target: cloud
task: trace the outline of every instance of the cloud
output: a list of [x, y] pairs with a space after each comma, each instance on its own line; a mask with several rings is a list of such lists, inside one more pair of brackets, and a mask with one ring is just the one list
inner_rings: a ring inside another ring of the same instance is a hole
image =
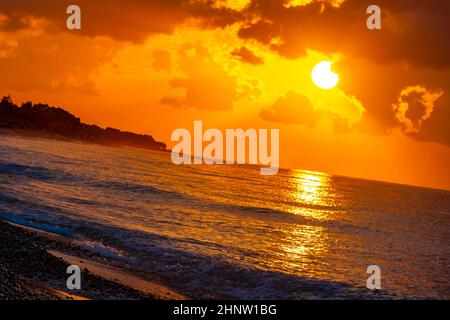
[[10, 57], [14, 54], [15, 48], [17, 47], [18, 43], [13, 39], [11, 39], [5, 35], [0, 33], [0, 59]]
[[276, 122], [287, 124], [300, 124], [305, 125], [311, 128], [315, 126], [321, 115], [319, 111], [315, 110], [314, 107], [306, 96], [302, 94], [298, 94], [293, 91], [289, 91], [285, 96], [279, 98], [268, 108], [262, 110], [260, 114], [261, 118], [267, 121]]
[[295, 7], [299, 7], [303, 6], [316, 2], [326, 4], [324, 3], [331, 5], [335, 7], [339, 7], [345, 0], [287, 0], [283, 2], [283, 5], [287, 8]]
[[90, 94], [97, 92], [91, 76], [103, 65], [111, 60], [117, 45], [107, 39], [94, 39], [67, 34], [62, 35], [42, 34], [35, 35], [36, 30], [32, 29], [31, 34], [18, 32], [12, 38], [9, 33], [0, 32], [0, 69], [2, 73], [0, 80], [0, 88], [8, 90], [29, 91], [36, 90], [46, 92], [60, 92], [69, 91]]
[[264, 64], [264, 60], [260, 57], [256, 56], [252, 51], [245, 47], [240, 47], [242, 48], [237, 49], [232, 52], [232, 55], [238, 57], [243, 61], [250, 64], [257, 65]]
[[403, 129], [405, 133], [419, 132], [423, 122], [430, 118], [434, 110], [435, 101], [441, 97], [443, 93], [442, 91], [437, 91], [433, 92], [421, 86], [418, 85], [414, 86], [410, 86], [403, 89], [400, 93], [397, 104], [392, 105], [395, 112], [396, 119], [403, 125]]
[[[379, 134], [387, 134], [389, 130], [400, 125], [409, 136], [416, 139], [438, 142], [450, 146], [450, 129], [448, 125], [450, 102], [445, 94], [433, 102], [432, 116], [424, 119], [427, 110], [415, 91], [403, 98], [409, 109], [404, 115], [391, 107], [399, 104], [399, 91], [418, 82], [425, 88], [439, 88], [449, 93], [450, 45], [448, 38], [450, 31], [450, 2], [446, 0], [424, 1], [395, 0], [377, 0], [382, 12], [382, 30], [370, 31], [365, 26], [367, 5], [374, 4], [368, 0], [187, 0], [128, 0], [125, 8], [122, 0], [78, 0], [82, 13], [82, 32], [69, 32], [65, 25], [67, 2], [51, 0], [2, 0], [0, 4], [0, 67], [3, 76], [0, 80], [0, 87], [10, 90], [75, 91], [94, 92], [95, 88], [90, 76], [103, 65], [111, 61], [114, 49], [126, 42], [143, 43], [149, 36], [157, 34], [171, 34], [177, 27], [193, 21], [198, 28], [222, 28], [233, 25], [229, 30], [238, 30], [239, 39], [227, 48], [226, 55], [230, 53], [244, 62], [253, 64], [270, 63], [269, 57], [264, 61], [247, 48], [256, 41], [285, 57], [294, 58], [307, 54], [309, 49], [326, 53], [337, 53], [343, 61], [348, 61], [345, 67], [351, 74], [341, 73], [340, 87], [345, 95], [338, 118], [348, 119], [347, 114], [355, 114], [355, 121], [350, 121], [355, 128], [360, 109], [352, 100], [354, 96], [366, 109], [358, 128], [362, 131]], [[222, 61], [214, 61], [208, 54], [202, 55], [189, 56], [185, 51], [178, 60], [176, 52], [155, 51], [151, 56], [151, 65], [156, 72], [181, 72], [170, 81], [171, 92], [160, 101], [178, 108], [191, 108], [213, 110], [231, 110], [237, 100], [255, 91], [255, 86], [243, 87], [240, 72], [231, 73]], [[288, 111], [266, 108], [264, 116], [273, 120], [290, 121], [284, 114], [291, 113], [296, 120], [295, 109]], [[316, 109], [331, 114], [335, 106], [327, 102], [324, 108], [315, 103]]]
[[[448, 39], [450, 32], [450, 20], [447, 15], [450, 10], [450, 2], [446, 0], [436, 0], [431, 4], [425, 1], [395, 0], [397, 1], [381, 0], [376, 2], [382, 11], [382, 29], [378, 31], [367, 30], [365, 23], [367, 18], [366, 9], [372, 2], [368, 0], [325, 1], [319, 0], [304, 1], [258, 0], [247, 1], [165, 0], [127, 0], [127, 9], [123, 11], [123, 1], [115, 0], [80, 0], [76, 2], [82, 9], [82, 35], [93, 36], [108, 36], [117, 40], [141, 42], [151, 34], [160, 33], [172, 33], [175, 27], [191, 19], [198, 19], [204, 27], [223, 27], [237, 23], [241, 25], [239, 33], [241, 38], [256, 40], [265, 44], [286, 57], [297, 57], [304, 54], [309, 49], [326, 52], [339, 52], [360, 57], [366, 57], [381, 64], [396, 61], [405, 61], [416, 66], [437, 68], [450, 67], [450, 45]], [[4, 31], [25, 28], [29, 17], [47, 19], [55, 28], [66, 31], [65, 22], [65, 11], [67, 3], [50, 0], [33, 1], [25, 0], [2, 0], [0, 4], [0, 14], [5, 17], [0, 25]]]
[[206, 110], [232, 110], [236, 99], [240, 98], [237, 79], [231, 75], [218, 63], [213, 60], [208, 50], [202, 44], [185, 44], [181, 49], [178, 56], [178, 67], [185, 77], [178, 77], [171, 80], [169, 85], [174, 89], [182, 89], [183, 93], [181, 96], [174, 96], [164, 97], [161, 101], [162, 104], [166, 104], [180, 108], [192, 108]]
[[419, 132], [414, 132], [410, 133], [410, 136], [416, 139], [426, 141], [436, 142], [444, 145], [450, 147], [450, 128], [449, 124], [450, 118], [450, 98], [448, 94], [444, 93], [434, 104], [434, 108], [432, 116], [422, 123], [421, 127]]
[[[347, 96], [342, 92], [337, 93], [331, 100], [337, 104], [331, 104], [327, 99], [320, 101], [316, 101], [314, 106], [306, 95], [297, 93], [293, 91], [289, 91], [285, 96], [279, 97], [270, 107], [263, 109], [260, 113], [260, 117], [267, 121], [289, 124], [303, 125], [313, 129], [320, 121], [337, 133], [347, 133], [353, 130], [354, 123], [360, 120], [364, 109], [358, 100]], [[334, 106], [340, 105], [339, 110]]]
[[[341, 52], [347, 55], [368, 58], [379, 63], [390, 63], [396, 61], [404, 61], [417, 67], [450, 68], [450, 44], [447, 37], [450, 32], [450, 20], [447, 15], [450, 10], [450, 2], [446, 0], [436, 0], [431, 4], [425, 1], [395, 0], [397, 1], [381, 0], [376, 2], [382, 11], [382, 29], [378, 31], [367, 30], [365, 22], [367, 18], [366, 8], [373, 2], [366, 0], [334, 0], [330, 1], [316, 0], [287, 1], [275, 0], [226, 0], [215, 1], [199, 0], [127, 0], [127, 9], [123, 10], [123, 1], [115, 0], [80, 0], [76, 2], [82, 9], [82, 29], [79, 35], [94, 36], [106, 36], [123, 41], [142, 42], [150, 35], [160, 33], [170, 34], [178, 26], [193, 19], [198, 20], [204, 28], [224, 27], [234, 24], [240, 25], [239, 36], [244, 39], [258, 40], [284, 56], [293, 58], [304, 55], [307, 49], [325, 52]], [[47, 19], [53, 28], [65, 31], [65, 12], [67, 3], [50, 0], [33, 1], [25, 0], [2, 0], [0, 4], [0, 13], [3, 17], [0, 23], [0, 30], [16, 30], [28, 26], [30, 17]]]
[[[201, 20], [204, 27], [221, 27], [232, 24], [239, 19], [239, 11], [228, 5], [220, 6], [211, 1], [189, 0], [128, 0], [125, 10], [123, 0], [78, 0], [77, 5], [81, 8], [82, 20], [82, 29], [79, 35], [90, 36], [107, 36], [117, 40], [141, 43], [151, 34], [170, 34], [179, 25], [192, 18]], [[0, 30], [27, 28], [28, 17], [44, 18], [51, 24], [53, 29], [66, 32], [66, 14], [67, 2], [50, 0], [31, 1], [27, 0], [2, 0], [0, 4], [0, 14], [7, 17], [7, 23], [0, 24]]]
[[[349, 95], [357, 97], [364, 107], [365, 111], [360, 122], [353, 124], [354, 128], [367, 134], [380, 136], [391, 134], [395, 128], [401, 127], [403, 132], [411, 138], [422, 141], [434, 142], [450, 146], [450, 126], [446, 125], [450, 118], [450, 98], [447, 93], [450, 92], [449, 69], [418, 68], [404, 63], [379, 64], [363, 58], [343, 56], [334, 66], [340, 77], [339, 87]], [[404, 97], [405, 102], [409, 102], [409, 111], [405, 114], [413, 123], [414, 128], [418, 128], [418, 132], [405, 133], [406, 126], [397, 119], [397, 112], [392, 105], [398, 105], [401, 91], [408, 87], [414, 87], [418, 84], [429, 92], [434, 93], [445, 92], [433, 104], [434, 106], [431, 117], [421, 121], [420, 127], [417, 127], [419, 118], [424, 115], [425, 108], [416, 97], [418, 93], [412, 93], [408, 97]]]
[[172, 63], [170, 53], [166, 51], [162, 50], [155, 50], [152, 55], [152, 68], [156, 71], [170, 71], [172, 67]]
[[[450, 10], [450, 2], [446, 0], [437, 0], [432, 2], [401, 0], [394, 1], [382, 0], [376, 1], [382, 12], [382, 29], [375, 31], [367, 30], [365, 22], [367, 18], [366, 9], [373, 2], [364, 0], [345, 0], [337, 6], [325, 1], [311, 1], [305, 5], [287, 6], [285, 1], [265, 0], [254, 0], [246, 12], [248, 16], [254, 18], [243, 25], [239, 33], [240, 37], [259, 41], [267, 45], [284, 56], [294, 58], [305, 54], [307, 48], [329, 53], [334, 52], [341, 52], [347, 55], [367, 58], [378, 63], [390, 63], [396, 61], [404, 61], [417, 67], [446, 68], [450, 67], [450, 44], [447, 37], [450, 32], [450, 20], [447, 15]], [[279, 39], [276, 45], [272, 43], [275, 38]]]
[[212, 0], [205, 0], [207, 1], [214, 2], [213, 7], [218, 8], [227, 8], [235, 10], [242, 10], [246, 8], [251, 2], [251, 0], [216, 0], [210, 1]]
[[24, 29], [28, 27], [30, 23], [24, 19], [20, 18], [15, 18], [14, 16], [10, 17], [0, 12], [0, 30], [8, 32], [13, 32], [19, 30]]

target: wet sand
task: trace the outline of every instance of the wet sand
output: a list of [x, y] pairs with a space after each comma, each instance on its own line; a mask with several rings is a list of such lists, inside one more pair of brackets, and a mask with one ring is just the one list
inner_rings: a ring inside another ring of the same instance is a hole
[[[73, 300], [96, 299], [100, 300], [111, 299], [129, 300], [140, 299], [187, 299], [188, 297], [161, 283], [142, 278], [128, 270], [109, 265], [107, 261], [77, 246], [69, 239], [37, 230], [12, 224], [4, 221], [0, 221], [0, 300], [52, 300], [65, 299]], [[66, 273], [67, 267], [72, 264], [78, 265], [82, 270], [82, 284], [80, 290], [69, 290], [66, 285], [67, 278], [71, 275]]]

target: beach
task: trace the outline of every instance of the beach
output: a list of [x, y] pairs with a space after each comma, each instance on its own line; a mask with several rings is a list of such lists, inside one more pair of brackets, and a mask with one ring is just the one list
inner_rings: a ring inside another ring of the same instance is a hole
[[[135, 308], [122, 307], [121, 299], [145, 306], [143, 313], [158, 318], [226, 318], [240, 313], [261, 319], [272, 317], [265, 307], [277, 307], [277, 317], [288, 318], [282, 305], [289, 301], [294, 313], [303, 314], [303, 300], [316, 300], [310, 304], [316, 316], [326, 309], [336, 314], [334, 306], [317, 306], [319, 300], [450, 300], [450, 40], [450, 0], [406, 1], [308, 0], [267, 0], [81, 1], [70, 5], [64, 1], [0, 1], [0, 306], [3, 300], [109, 300], [129, 318]], [[366, 308], [389, 313], [377, 304]], [[158, 308], [165, 316], [153, 315]]]
[[[173, 299], [188, 299], [163, 285], [142, 279], [125, 270], [105, 265], [105, 260], [72, 244], [70, 240], [33, 229], [19, 226], [0, 220], [0, 300], [85, 300], [94, 299], [98, 300]], [[66, 285], [66, 281], [69, 276], [66, 272], [68, 265], [76, 263], [82, 270], [82, 290], [69, 290]]]
[[[156, 300], [190, 300], [191, 298], [164, 284], [158, 276], [154, 274], [154, 279], [149, 280], [147, 272], [145, 279], [134, 272], [114, 265], [117, 261], [94, 254], [79, 247], [70, 239], [36, 229], [22, 226], [0, 220], [0, 239], [1, 243], [0, 252], [0, 300]], [[340, 296], [349, 299], [399, 299], [396, 296], [374, 292], [363, 293], [357, 290], [330, 286], [328, 294]], [[66, 281], [69, 274], [65, 273], [70, 264], [79, 266], [82, 270], [82, 289], [67, 289]], [[324, 284], [305, 281], [302, 294], [304, 299], [313, 298], [324, 294]]]
[[[450, 195], [448, 191], [351, 178], [304, 170], [281, 170], [275, 177], [261, 176], [257, 166], [174, 166], [166, 152], [111, 147], [48, 139], [6, 135], [0, 141], [0, 218], [2, 222], [1, 255], [3, 298], [29, 298], [46, 299], [50, 297], [101, 299], [292, 299], [449, 299], [450, 277], [445, 271], [450, 255]], [[66, 290], [67, 268], [72, 263], [90, 271], [82, 280], [82, 290]], [[367, 289], [368, 266], [377, 265], [381, 271], [381, 290]]]

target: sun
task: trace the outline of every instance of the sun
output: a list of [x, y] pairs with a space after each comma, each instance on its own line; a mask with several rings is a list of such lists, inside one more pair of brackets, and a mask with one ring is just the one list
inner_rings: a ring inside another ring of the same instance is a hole
[[329, 61], [322, 61], [315, 65], [312, 71], [311, 76], [312, 80], [317, 87], [324, 89], [330, 89], [336, 86], [339, 80], [339, 76], [331, 70], [332, 63]]

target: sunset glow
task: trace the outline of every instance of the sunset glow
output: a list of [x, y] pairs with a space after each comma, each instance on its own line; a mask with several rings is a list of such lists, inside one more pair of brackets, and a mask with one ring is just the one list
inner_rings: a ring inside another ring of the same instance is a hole
[[[307, 304], [315, 315], [326, 309], [303, 300], [450, 300], [450, 274], [447, 270], [450, 253], [450, 1], [272, 0], [79, 0], [71, 4], [64, 1], [0, 0], [0, 300], [13, 301], [14, 314], [23, 309], [14, 300], [72, 300], [80, 316], [95, 316], [75, 305], [77, 300], [112, 300], [107, 310], [146, 312], [156, 319], [229, 319], [233, 318], [284, 319], [290, 314], [301, 316]], [[118, 300], [152, 302], [127, 307]], [[335, 317], [340, 308], [348, 317], [350, 308], [328, 307]], [[61, 315], [46, 303], [46, 314]]]
[[[449, 189], [450, 135], [448, 129], [448, 56], [445, 50], [431, 50], [419, 55], [408, 41], [395, 39], [409, 39], [419, 26], [400, 11], [392, 9], [381, 30], [368, 31], [365, 24], [366, 5], [353, 1], [270, 1], [271, 5], [258, 5], [259, 1], [177, 1], [173, 6], [163, 1], [138, 2], [125, 11], [118, 5], [110, 4], [105, 14], [101, 5], [81, 0], [82, 28], [79, 32], [65, 29], [65, 7], [47, 1], [37, 13], [29, 12], [18, 3], [0, 7], [0, 67], [3, 75], [0, 86], [4, 95], [9, 94], [18, 104], [26, 101], [43, 102], [66, 109], [88, 123], [153, 135], [171, 147], [176, 145], [169, 140], [173, 129], [191, 127], [194, 120], [202, 120], [207, 127], [223, 130], [227, 128], [280, 128], [280, 167], [312, 170], [358, 177]], [[443, 26], [434, 39], [438, 48], [448, 39]], [[352, 30], [347, 41], [339, 41], [340, 30]], [[421, 9], [411, 15], [422, 15], [432, 9]], [[362, 16], [362, 21], [354, 22], [353, 16]], [[308, 19], [292, 18], [304, 14]], [[429, 56], [435, 51], [438, 57]]]

